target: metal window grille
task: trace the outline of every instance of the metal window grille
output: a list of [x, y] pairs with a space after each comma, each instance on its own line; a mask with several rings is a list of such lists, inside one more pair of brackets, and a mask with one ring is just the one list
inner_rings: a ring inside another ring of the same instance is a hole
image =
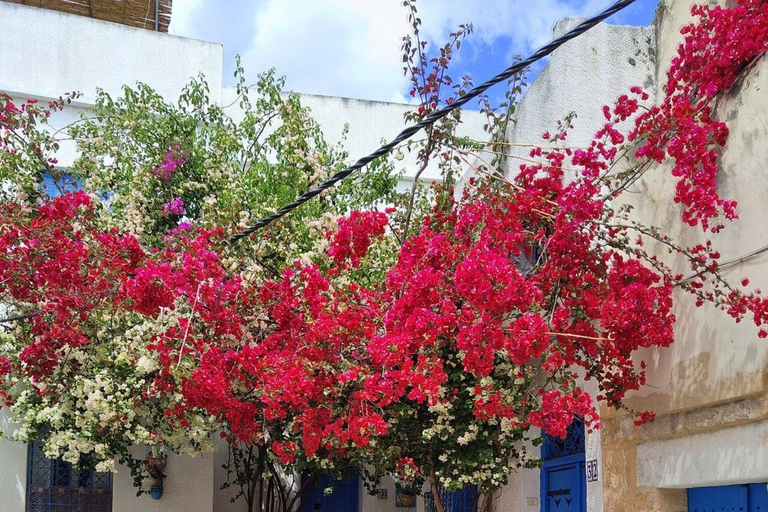
[[40, 446], [33, 444], [28, 447], [28, 460], [26, 506], [26, 512], [112, 512], [112, 473], [99, 473], [90, 468], [88, 458], [84, 457], [77, 466], [61, 460], [54, 460], [46, 457]]
[[[441, 488], [439, 492], [446, 511], [447, 512], [476, 512], [478, 507], [478, 491], [477, 486], [472, 485], [456, 491], [448, 491]], [[425, 501], [425, 512], [437, 512], [437, 510], [432, 492], [427, 492], [424, 497]]]
[[550, 460], [577, 454], [581, 454], [585, 452], [585, 433], [584, 424], [582, 419], [576, 418], [569, 427], [566, 438], [562, 439], [544, 434], [544, 442], [542, 446], [542, 460]]

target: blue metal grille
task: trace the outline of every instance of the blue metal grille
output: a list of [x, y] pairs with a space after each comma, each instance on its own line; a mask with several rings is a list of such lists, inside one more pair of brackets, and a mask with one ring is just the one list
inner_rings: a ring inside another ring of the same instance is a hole
[[[439, 490], [440, 496], [445, 508], [445, 512], [476, 512], [478, 507], [478, 491], [477, 486], [472, 485], [456, 491], [447, 491], [443, 489]], [[425, 501], [425, 512], [437, 512], [437, 508], [435, 504], [432, 492], [427, 492], [424, 497]]]
[[85, 457], [77, 467], [61, 460], [53, 460], [46, 457], [40, 446], [32, 444], [28, 449], [27, 491], [26, 512], [112, 512], [112, 473], [98, 473], [88, 468], [88, 461]]
[[583, 419], [576, 418], [569, 427], [566, 438], [562, 439], [544, 434], [544, 443], [542, 446], [542, 460], [550, 460], [577, 454], [583, 454], [585, 451], [585, 433]]

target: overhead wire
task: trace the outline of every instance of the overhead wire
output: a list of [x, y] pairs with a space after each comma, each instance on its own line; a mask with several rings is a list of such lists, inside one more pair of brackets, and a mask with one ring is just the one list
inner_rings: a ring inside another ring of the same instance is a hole
[[[746, 261], [764, 253], [768, 252], [768, 246], [765, 246], [740, 256], [717, 264], [717, 271], [723, 270], [729, 267]], [[705, 271], [701, 271], [688, 276], [675, 283], [676, 286], [689, 282], [702, 275]]]
[[230, 237], [227, 242], [235, 243], [276, 221], [364, 167], [374, 160], [387, 154], [420, 131], [430, 126], [483, 93], [491, 87], [514, 76], [545, 57], [570, 40], [574, 39], [601, 22], [632, 4], [636, 0], [619, 0], [597, 15], [585, 20], [569, 31], [546, 44], [525, 59], [514, 64], [494, 77], [475, 87], [449, 105], [434, 111], [418, 123], [405, 128], [393, 139], [368, 155], [361, 158], [351, 165], [338, 172], [315, 188], [309, 190], [290, 203], [285, 205], [270, 215], [266, 216]]

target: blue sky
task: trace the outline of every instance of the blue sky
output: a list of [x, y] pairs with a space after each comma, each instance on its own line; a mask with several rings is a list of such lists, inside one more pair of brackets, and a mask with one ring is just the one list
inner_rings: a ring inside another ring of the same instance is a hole
[[[287, 88], [300, 92], [389, 101], [406, 101], [408, 84], [403, 75], [399, 48], [402, 36], [407, 32], [406, 11], [398, 0], [174, 0], [171, 32], [178, 35], [222, 43], [224, 47], [225, 83], [231, 83], [235, 54], [241, 54], [247, 74], [252, 78], [260, 71], [273, 67], [287, 78]], [[473, 23], [474, 31], [463, 45], [452, 66], [454, 80], [468, 73], [479, 83], [507, 67], [516, 55], [526, 55], [549, 40], [553, 23], [564, 16], [591, 16], [612, 4], [613, 0], [417, 0], [423, 24], [422, 34], [431, 44], [441, 44], [460, 23]], [[658, 0], [637, 0], [634, 4], [610, 19], [609, 23], [643, 25], [651, 24]], [[503, 96], [503, 86], [497, 86], [490, 96], [499, 98]]]

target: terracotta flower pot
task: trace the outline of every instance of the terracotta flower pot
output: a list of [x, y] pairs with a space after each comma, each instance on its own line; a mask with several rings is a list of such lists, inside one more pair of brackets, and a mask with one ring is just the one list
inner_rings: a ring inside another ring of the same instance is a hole
[[415, 503], [415, 495], [406, 493], [403, 493], [399, 495], [399, 496], [401, 504], [405, 507], [412, 507]]

